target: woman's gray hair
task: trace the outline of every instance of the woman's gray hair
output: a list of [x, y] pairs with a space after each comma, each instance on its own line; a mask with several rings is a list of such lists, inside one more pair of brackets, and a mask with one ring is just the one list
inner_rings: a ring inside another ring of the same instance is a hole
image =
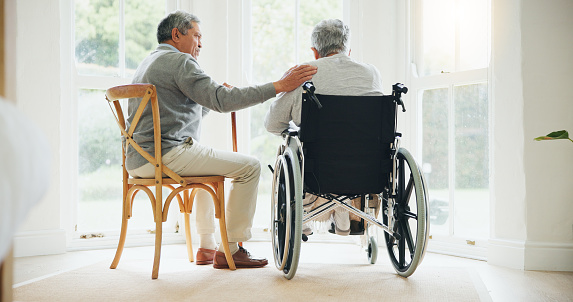
[[162, 20], [159, 24], [157, 30], [157, 39], [159, 44], [165, 41], [171, 40], [172, 36], [172, 29], [176, 28], [184, 35], [186, 35], [189, 29], [193, 28], [193, 22], [199, 24], [200, 22], [199, 18], [194, 15], [180, 10], [171, 13]]
[[314, 28], [311, 37], [311, 44], [318, 52], [321, 57], [325, 57], [331, 54], [345, 53], [348, 52], [349, 46], [350, 31], [349, 27], [340, 20], [336, 19], [321, 20]]

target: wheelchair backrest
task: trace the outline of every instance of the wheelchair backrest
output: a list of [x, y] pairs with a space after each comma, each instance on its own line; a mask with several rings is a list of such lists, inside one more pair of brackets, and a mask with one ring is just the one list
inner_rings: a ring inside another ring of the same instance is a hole
[[350, 194], [381, 193], [388, 182], [388, 178], [392, 168], [392, 160], [390, 154], [391, 146], [395, 138], [395, 120], [396, 104], [394, 96], [336, 96], [315, 94], [323, 107], [319, 109], [305, 92], [303, 99], [299, 137], [302, 142], [305, 159], [304, 176], [305, 188], [307, 192], [318, 194], [330, 193], [335, 194]]

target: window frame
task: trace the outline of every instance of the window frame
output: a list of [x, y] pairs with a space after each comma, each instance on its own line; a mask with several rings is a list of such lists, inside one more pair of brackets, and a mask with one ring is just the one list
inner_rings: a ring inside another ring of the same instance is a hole
[[[132, 77], [126, 75], [125, 52], [125, 23], [124, 4], [126, 0], [119, 0], [119, 23], [120, 27], [119, 36], [119, 76], [84, 75], [79, 73], [76, 66], [74, 43], [75, 43], [75, 4], [77, 0], [61, 2], [61, 34], [62, 38], [60, 56], [62, 64], [61, 75], [61, 86], [62, 98], [61, 117], [71, 117], [67, 119], [60, 119], [60, 126], [62, 134], [61, 147], [61, 157], [67, 159], [61, 161], [61, 185], [62, 205], [60, 223], [66, 232], [68, 250], [78, 250], [104, 246], [116, 246], [120, 230], [104, 231], [97, 231], [105, 236], [94, 240], [79, 239], [83, 232], [77, 232], [79, 192], [78, 179], [79, 124], [77, 114], [78, 107], [77, 98], [78, 91], [82, 89], [90, 89], [105, 90], [114, 86], [131, 84]], [[156, 235], [145, 233], [141, 231], [136, 231], [128, 246], [147, 245], [153, 244]], [[192, 7], [191, 0], [165, 0], [165, 13], [178, 9], [188, 9]], [[175, 234], [165, 233], [163, 239], [164, 243], [181, 242], [183, 237], [181, 233]], [[119, 202], [122, 197], [117, 197]]]
[[[492, 133], [492, 105], [489, 61], [491, 50], [491, 0], [487, 0], [487, 35], [489, 43], [487, 57], [488, 66], [484, 68], [456, 71], [457, 70], [425, 76], [419, 75], [417, 68], [423, 57], [423, 51], [418, 47], [423, 42], [421, 22], [415, 22], [422, 19], [422, 0], [410, 0], [407, 8], [408, 46], [409, 55], [406, 64], [406, 76], [410, 92], [411, 102], [416, 112], [411, 122], [416, 138], [413, 147], [416, 152], [418, 161], [422, 163], [423, 138], [422, 107], [422, 95], [425, 90], [443, 88], [448, 88], [448, 99], [447, 103], [448, 117], [448, 189], [449, 201], [449, 213], [452, 218], [455, 214], [455, 152], [455, 107], [453, 95], [455, 86], [483, 83], [488, 84], [488, 123], [489, 171], [493, 170]], [[448, 219], [448, 235], [439, 235], [430, 233], [432, 239], [430, 249], [442, 253], [463, 256], [483, 260], [487, 259], [487, 244], [488, 238], [471, 238], [467, 236], [459, 236], [455, 234], [454, 225], [454, 219]], [[459, 30], [456, 28], [456, 35], [455, 70], [459, 65]], [[485, 201], [489, 206], [492, 196], [492, 181], [490, 172], [489, 183], [489, 200]], [[488, 232], [491, 227], [487, 224]]]

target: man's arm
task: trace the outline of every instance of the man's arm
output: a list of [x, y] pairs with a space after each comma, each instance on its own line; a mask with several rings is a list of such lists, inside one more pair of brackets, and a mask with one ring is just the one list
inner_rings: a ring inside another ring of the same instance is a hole
[[302, 102], [302, 88], [298, 86], [298, 88], [290, 92], [280, 94], [271, 104], [269, 110], [266, 115], [264, 123], [265, 127], [269, 132], [280, 136], [283, 131], [289, 129], [289, 122], [295, 118], [296, 111], [300, 112], [300, 105]]
[[316, 67], [312, 66], [297, 66], [288, 70], [278, 82], [239, 88], [235, 87], [229, 88], [218, 84], [200, 69], [195, 60], [189, 59], [182, 65], [184, 66], [176, 79], [177, 85], [185, 95], [195, 102], [214, 111], [221, 112], [227, 112], [240, 110], [263, 102], [273, 97], [278, 93], [294, 89], [306, 81], [311, 79], [312, 75], [316, 73]]
[[317, 67], [309, 65], [299, 65], [291, 68], [287, 71], [279, 81], [273, 83], [277, 94], [284, 92], [288, 92], [301, 86], [305, 82], [311, 80], [313, 75], [317, 72]]

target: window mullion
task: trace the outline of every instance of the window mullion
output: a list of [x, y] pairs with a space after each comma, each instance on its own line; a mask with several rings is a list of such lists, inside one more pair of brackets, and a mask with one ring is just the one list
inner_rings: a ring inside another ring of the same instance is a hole
[[457, 85], [462, 84], [475, 83], [485, 81], [487, 81], [488, 77], [488, 69], [486, 68], [464, 71], [463, 71], [433, 75], [429, 76], [419, 77], [412, 76], [410, 86], [415, 87], [418, 89], [426, 89], [440, 87], [445, 87], [450, 84], [455, 84]]
[[119, 74], [122, 79], [126, 76], [125, 63], [125, 0], [120, 0], [119, 5], [119, 45], [118, 49], [119, 53]]
[[118, 78], [119, 77], [99, 76], [93, 76], [77, 75], [75, 79], [75, 89], [94, 89], [105, 90], [111, 87], [121, 85], [126, 85], [131, 83], [130, 79], [124, 77]]
[[449, 169], [448, 173], [448, 177], [449, 203], [449, 211], [450, 215], [449, 224], [449, 235], [453, 236], [455, 232], [454, 226], [455, 220], [455, 183], [456, 157], [455, 122], [455, 105], [454, 94], [453, 90], [454, 85], [450, 83], [448, 86], [448, 155], [448, 165]]
[[296, 0], [295, 5], [295, 14], [294, 23], [295, 21], [294, 28], [294, 45], [295, 59], [295, 63], [298, 64], [299, 62], [299, 15], [300, 1]]
[[455, 44], [454, 55], [455, 59], [454, 64], [454, 71], [459, 71], [461, 67], [461, 63], [460, 62], [461, 58], [460, 51], [460, 30], [461, 32], [460, 25], [461, 25], [460, 14], [461, 5], [459, 1], [455, 1], [454, 5], [455, 23], [455, 29], [454, 46]]

